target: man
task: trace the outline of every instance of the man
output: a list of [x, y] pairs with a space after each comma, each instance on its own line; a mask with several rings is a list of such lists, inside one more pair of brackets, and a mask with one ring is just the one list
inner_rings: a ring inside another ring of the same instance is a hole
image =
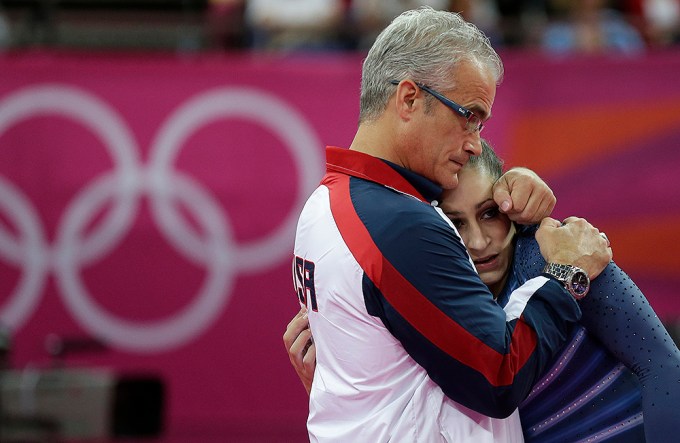
[[[308, 307], [310, 327], [315, 340], [317, 365], [310, 397], [309, 434], [312, 441], [402, 442], [461, 441], [521, 441], [522, 435], [516, 409], [581, 314], [574, 297], [585, 296], [589, 277], [596, 277], [611, 259], [611, 250], [596, 229], [582, 219], [570, 218], [563, 223], [546, 218], [536, 235], [544, 258], [569, 274], [544, 275], [530, 280], [515, 291], [503, 311], [479, 278], [455, 229], [437, 206], [440, 192], [457, 186], [457, 173], [470, 157], [481, 151], [480, 131], [489, 117], [503, 67], [484, 34], [456, 14], [424, 8], [402, 14], [378, 36], [363, 65], [359, 127], [349, 150], [327, 148], [327, 174], [302, 210], [296, 234], [293, 276], [300, 302]], [[531, 223], [551, 211], [555, 197], [530, 170], [512, 170], [495, 185], [494, 198], [515, 221]]]

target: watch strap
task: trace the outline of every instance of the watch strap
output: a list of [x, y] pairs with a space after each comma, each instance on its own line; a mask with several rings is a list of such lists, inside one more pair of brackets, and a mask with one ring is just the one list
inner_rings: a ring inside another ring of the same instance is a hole
[[[575, 299], [579, 300], [585, 297], [589, 291], [590, 281], [584, 270], [578, 267], [571, 265], [555, 263], [547, 263], [543, 269], [543, 273], [550, 275], [562, 283], [567, 290]], [[577, 281], [575, 277], [578, 277], [581, 282]]]

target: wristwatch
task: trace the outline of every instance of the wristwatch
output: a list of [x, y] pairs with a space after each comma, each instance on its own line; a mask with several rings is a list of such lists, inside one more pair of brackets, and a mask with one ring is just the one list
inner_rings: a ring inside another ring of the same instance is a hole
[[586, 296], [590, 288], [590, 279], [585, 271], [578, 267], [571, 265], [552, 263], [547, 263], [542, 272], [552, 276], [562, 283], [570, 294], [576, 299], [579, 300]]

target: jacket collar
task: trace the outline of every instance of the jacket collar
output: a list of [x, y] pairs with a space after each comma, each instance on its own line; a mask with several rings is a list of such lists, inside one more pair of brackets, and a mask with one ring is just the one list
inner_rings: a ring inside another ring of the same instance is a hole
[[371, 155], [352, 150], [329, 146], [326, 150], [327, 160], [327, 172], [338, 172], [378, 183], [396, 190], [413, 196], [424, 202], [429, 203], [438, 198], [442, 191], [441, 187], [429, 180], [403, 167]]

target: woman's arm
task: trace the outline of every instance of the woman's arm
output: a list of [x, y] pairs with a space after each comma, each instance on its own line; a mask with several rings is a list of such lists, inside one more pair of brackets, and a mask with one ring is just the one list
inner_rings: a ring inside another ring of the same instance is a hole
[[[592, 337], [596, 338], [609, 352], [631, 370], [640, 381], [646, 438], [648, 443], [666, 441], [677, 433], [677, 425], [680, 420], [680, 351], [643, 294], [631, 278], [612, 261], [592, 283], [589, 294], [579, 302], [582, 312], [581, 323]], [[519, 234], [516, 247], [514, 268], [522, 281], [540, 274], [545, 264], [530, 228]]]
[[641, 291], [625, 272], [612, 262], [606, 267], [604, 272], [596, 279], [589, 295], [580, 302], [583, 314], [581, 322], [592, 335], [604, 344], [611, 353], [635, 373], [641, 385], [645, 432], [648, 442], [665, 441], [678, 432], [677, 427], [680, 421], [680, 351], [649, 303]]

